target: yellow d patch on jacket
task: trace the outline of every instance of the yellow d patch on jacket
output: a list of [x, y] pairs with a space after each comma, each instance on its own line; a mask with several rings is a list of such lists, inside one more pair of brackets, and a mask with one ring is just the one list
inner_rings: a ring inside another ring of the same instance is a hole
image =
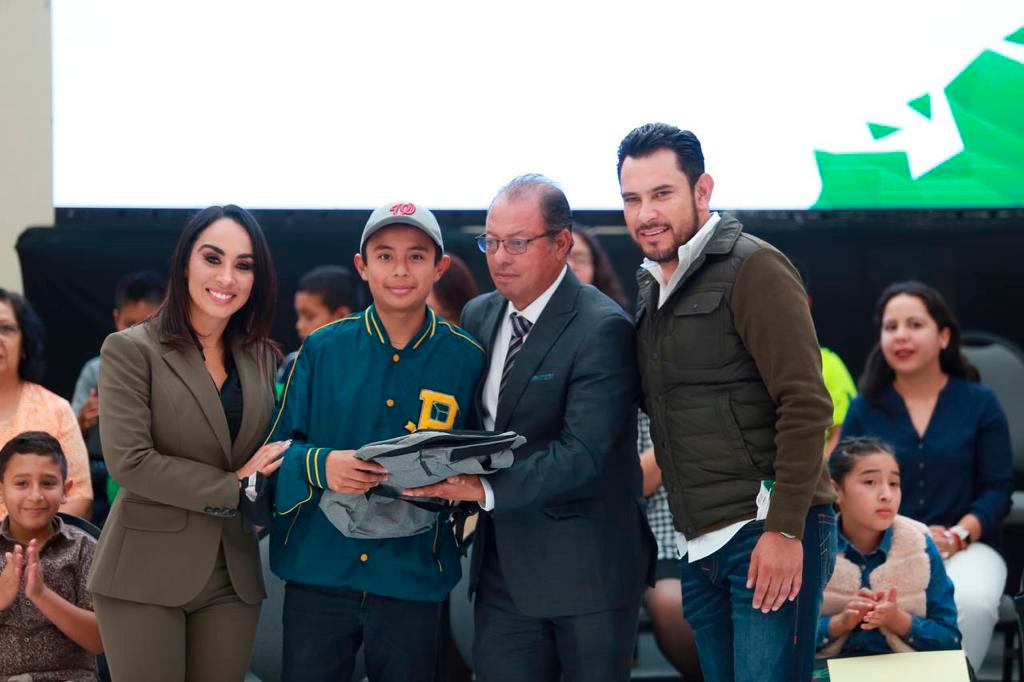
[[422, 389], [419, 395], [422, 405], [416, 430], [451, 430], [454, 426], [459, 407], [454, 396], [427, 389]]

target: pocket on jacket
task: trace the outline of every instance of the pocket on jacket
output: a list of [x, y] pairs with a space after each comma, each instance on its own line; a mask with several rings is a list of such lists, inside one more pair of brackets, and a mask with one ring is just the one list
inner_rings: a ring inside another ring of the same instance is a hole
[[158, 532], [177, 532], [185, 529], [188, 519], [188, 511], [180, 508], [157, 504], [149, 504], [126, 500], [121, 510], [120, 519], [123, 526], [128, 529]]
[[550, 518], [557, 520], [563, 520], [588, 516], [593, 507], [595, 501], [591, 500], [577, 500], [574, 501], [551, 505], [542, 509], [543, 513]]
[[770, 477], [772, 473], [759, 465], [752, 453], [744, 437], [743, 432], [733, 411], [731, 400], [728, 393], [722, 393], [716, 405], [726, 435], [738, 459], [740, 459], [750, 475], [760, 477]]
[[725, 322], [722, 318], [727, 314], [724, 310], [723, 300], [725, 292], [721, 290], [695, 292], [685, 296], [672, 304], [673, 317], [672, 321], [673, 329], [666, 335], [667, 353], [672, 364], [679, 367], [700, 369], [721, 367], [725, 362], [723, 327]]

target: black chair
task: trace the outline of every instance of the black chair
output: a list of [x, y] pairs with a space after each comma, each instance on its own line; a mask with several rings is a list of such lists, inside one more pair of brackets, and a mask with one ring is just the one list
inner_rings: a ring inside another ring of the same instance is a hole
[[1007, 417], [1011, 439], [1015, 485], [1011, 511], [1004, 523], [1002, 550], [1008, 566], [1007, 590], [1001, 600], [996, 631], [1003, 635], [1002, 681], [1009, 682], [1013, 679], [1013, 668], [1016, 663], [1019, 679], [1024, 679], [1024, 653], [1018, 619], [1011, 592], [1020, 580], [1024, 566], [1024, 505], [1024, 350], [1005, 338], [982, 332], [965, 332], [963, 336], [963, 351], [969, 362], [977, 368], [983, 382], [995, 392]]
[[[66, 525], [80, 529], [98, 541], [101, 532], [100, 528], [88, 520], [66, 512], [58, 512], [57, 515]], [[100, 682], [111, 682], [111, 678], [108, 666], [104, 655], [100, 654], [97, 658], [97, 675]]]
[[93, 538], [99, 540], [101, 529], [90, 521], [72, 514], [58, 511], [57, 516], [66, 524], [81, 529]]
[[1014, 598], [1014, 602], [1017, 613], [1018, 627], [1018, 634], [1022, 641], [1024, 641], [1024, 577], [1022, 577], [1019, 593]]

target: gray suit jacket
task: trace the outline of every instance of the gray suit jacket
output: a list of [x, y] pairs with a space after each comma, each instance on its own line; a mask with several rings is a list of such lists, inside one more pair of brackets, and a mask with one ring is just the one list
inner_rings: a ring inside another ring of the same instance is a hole
[[220, 547], [223, 551], [234, 588], [243, 601], [254, 604], [265, 597], [257, 542], [252, 524], [238, 512], [239, 484], [235, 473], [260, 446], [267, 433], [273, 410], [273, 362], [268, 354], [262, 369], [253, 354], [234, 347], [233, 354], [242, 387], [244, 410], [238, 437], [232, 442], [218, 392], [197, 348], [178, 350], [159, 341], [156, 325], [151, 321], [109, 336], [103, 345], [99, 389], [102, 440], [109, 473], [122, 486], [99, 541], [89, 581], [90, 591], [109, 597], [164, 606], [182, 606], [199, 594], [211, 575]]
[[[636, 425], [638, 382], [633, 325], [621, 308], [595, 288], [584, 285], [569, 271], [529, 334], [518, 356], [497, 407], [495, 431], [512, 430], [528, 438], [512, 467], [488, 476], [495, 498], [495, 510], [481, 515], [473, 550], [471, 589], [477, 587], [485, 543], [496, 542], [502, 573], [516, 607], [528, 616], [542, 618], [573, 616], [637, 604], [657, 549], [641, 509], [642, 478], [637, 451]], [[472, 299], [463, 312], [462, 326], [491, 351], [508, 301], [495, 292]]]

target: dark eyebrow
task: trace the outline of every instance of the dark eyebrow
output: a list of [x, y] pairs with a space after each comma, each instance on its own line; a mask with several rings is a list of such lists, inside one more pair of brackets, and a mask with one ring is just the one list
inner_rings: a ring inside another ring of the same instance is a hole
[[673, 190], [676, 188], [670, 184], [663, 184], [653, 188], [651, 191], [655, 192], [663, 190]]
[[[204, 248], [208, 248], [212, 250], [219, 255], [224, 256], [226, 255], [226, 252], [221, 248], [209, 243], [205, 243], [200, 246], [200, 249]], [[243, 253], [238, 256], [238, 259], [254, 259], [254, 255], [249, 253]]]

